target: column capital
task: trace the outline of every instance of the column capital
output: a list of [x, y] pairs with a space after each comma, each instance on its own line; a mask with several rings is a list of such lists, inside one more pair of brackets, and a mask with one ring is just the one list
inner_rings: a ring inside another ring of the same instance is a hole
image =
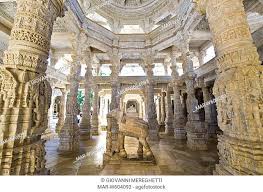
[[198, 78], [197, 81], [197, 86], [203, 89], [203, 88], [207, 87], [205, 83], [204, 78]]
[[92, 64], [93, 54], [91, 51], [90, 47], [88, 47], [82, 52], [84, 53], [83, 56], [84, 61], [87, 67], [91, 67]]

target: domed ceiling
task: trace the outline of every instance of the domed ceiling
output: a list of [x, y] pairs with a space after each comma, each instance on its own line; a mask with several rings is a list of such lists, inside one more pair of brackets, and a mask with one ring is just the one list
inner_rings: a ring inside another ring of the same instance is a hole
[[78, 0], [86, 15], [97, 14], [101, 16], [107, 20], [112, 26], [125, 25], [139, 25], [145, 27], [147, 24], [152, 26], [164, 19], [171, 14], [174, 10], [179, 1], [177, 0]]
[[159, 0], [111, 0], [112, 4], [117, 5], [115, 6], [120, 6], [124, 8], [128, 8], [126, 7], [133, 8], [137, 8], [139, 7], [146, 6], [152, 3], [155, 3]]

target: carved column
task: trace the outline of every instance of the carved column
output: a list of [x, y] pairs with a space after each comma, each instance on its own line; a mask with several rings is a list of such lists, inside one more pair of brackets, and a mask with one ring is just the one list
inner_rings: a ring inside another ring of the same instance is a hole
[[161, 102], [160, 100], [161, 104], [161, 124], [165, 124], [166, 115], [165, 104], [165, 94], [163, 91], [161, 94], [161, 100], [160, 98]]
[[161, 126], [162, 120], [162, 116], [161, 103], [161, 99], [162, 91], [159, 96], [158, 94], [158, 122]]
[[56, 99], [55, 90], [55, 86], [53, 86], [51, 87], [52, 91], [51, 98], [51, 102], [50, 107], [48, 111], [48, 127], [45, 131], [46, 134], [48, 134], [52, 132], [51, 129], [52, 122], [53, 120], [54, 111], [55, 97]]
[[65, 89], [61, 89], [62, 94], [61, 98], [60, 107], [58, 115], [58, 121], [56, 127], [56, 133], [58, 133], [59, 134], [64, 124], [65, 120], [65, 115], [66, 103], [67, 91]]
[[[14, 20], [14, 25], [12, 29], [8, 49], [4, 55], [4, 64], [0, 70], [0, 141], [7, 139], [10, 142], [0, 145], [0, 174], [4, 175], [35, 174], [43, 172], [45, 169], [42, 162], [44, 162], [44, 141], [40, 140], [41, 134], [47, 129], [48, 109], [50, 105], [51, 87], [47, 80], [43, 79], [33, 84], [32, 80], [40, 77], [44, 77], [47, 67], [47, 61], [50, 48], [50, 42], [53, 29], [53, 24], [57, 16], [62, 16], [63, 0], [17, 0], [17, 11]], [[26, 135], [19, 139], [19, 143], [17, 139], [10, 139], [22, 134]]]
[[174, 45], [173, 47], [171, 57], [171, 61], [172, 65], [171, 66], [173, 82], [174, 98], [174, 133], [175, 139], [181, 140], [185, 140], [186, 138], [186, 132], [185, 128], [186, 120], [184, 116], [184, 112], [182, 103], [181, 99], [180, 88], [180, 79], [179, 74], [177, 70], [177, 59], [179, 56], [175, 47]]
[[[99, 131], [98, 130], [99, 126], [98, 115], [98, 85], [94, 84], [93, 85], [93, 90], [94, 94], [93, 103], [92, 121], [91, 128], [91, 134], [94, 135], [99, 135]], [[95, 83], [94, 81], [93, 83]]]
[[154, 100], [154, 88], [153, 69], [153, 56], [151, 55], [146, 55], [144, 58], [146, 69], [147, 75], [147, 79], [148, 81], [146, 87], [147, 105], [147, 116], [149, 127], [149, 139], [152, 140], [159, 140], [159, 125], [157, 119], [156, 108]]
[[[113, 51], [111, 59], [112, 60], [112, 64], [111, 71], [112, 69], [111, 78], [111, 98], [110, 111], [114, 110], [115, 109], [120, 109], [119, 103], [120, 101], [120, 96], [118, 93], [119, 88], [120, 90], [120, 86], [118, 78], [119, 78], [120, 64], [120, 58], [118, 54], [118, 50], [114, 48]], [[110, 119], [112, 120], [111, 124], [112, 128], [111, 127], [112, 135], [112, 143], [113, 151], [118, 151], [117, 138], [118, 140], [118, 131], [119, 129], [118, 124], [116, 119]]]
[[[91, 88], [92, 78], [91, 61], [92, 57], [91, 56], [91, 52], [89, 48], [88, 51], [86, 53], [85, 62], [87, 66], [86, 70], [85, 79], [85, 97], [82, 114], [82, 118], [79, 127], [80, 125], [80, 133], [81, 139], [88, 140], [91, 138], [91, 120], [90, 105], [91, 103], [90, 98]], [[96, 134], [99, 132], [94, 130], [96, 129], [93, 129], [93, 133]]]
[[198, 2], [203, 13], [206, 12], [209, 24], [213, 37], [213, 41], [217, 54], [218, 76], [215, 83], [214, 90], [215, 97], [226, 95], [225, 99], [217, 101], [219, 127], [223, 130], [223, 135], [219, 135], [219, 140], [218, 147], [220, 160], [216, 168], [216, 174], [252, 174], [263, 174], [263, 114], [263, 68], [260, 64], [259, 57], [257, 50], [253, 42], [242, 0], [232, 0], [216, 1], [208, 0], [204, 1], [202, 0]]
[[[220, 134], [221, 132], [221, 131], [218, 126], [217, 113], [217, 108], [216, 103], [215, 103], [211, 105], [211, 122], [210, 127], [212, 134], [209, 135], [210, 137], [218, 139], [217, 138], [217, 134]], [[213, 92], [211, 87], [209, 91], [211, 95], [212, 100], [213, 99], [215, 98], [213, 94], [211, 93]], [[213, 134], [214, 133], [216, 134]]]
[[181, 101], [180, 88], [175, 80], [174, 85], [174, 133], [175, 139], [181, 140], [185, 140], [186, 138], [186, 129], [185, 131], [186, 118], [184, 117], [184, 113], [183, 106]]
[[167, 111], [166, 116], [166, 126], [165, 133], [168, 135], [174, 135], [173, 118], [173, 113], [172, 106], [171, 95], [170, 91], [171, 92], [170, 86], [168, 84], [166, 95], [166, 107]]
[[79, 129], [77, 116], [78, 114], [78, 110], [77, 97], [79, 85], [79, 79], [81, 68], [81, 66], [79, 60], [80, 59], [73, 55], [72, 58], [73, 60], [69, 77], [69, 82], [72, 82], [69, 86], [70, 91], [67, 97], [66, 108], [66, 117], [65, 122], [61, 130], [59, 135], [60, 139], [60, 141], [58, 149], [60, 152], [70, 152], [77, 151], [79, 148]]
[[140, 103], [140, 109], [139, 118], [143, 119], [144, 115], [142, 114], [144, 114], [143, 109], [144, 111], [143, 104], [143, 98]]
[[195, 111], [195, 107], [198, 106], [198, 100], [196, 99], [195, 92], [194, 84], [195, 82], [195, 75], [193, 69], [193, 63], [191, 59], [191, 57], [189, 53], [184, 53], [183, 55], [185, 62], [185, 63], [187, 70], [185, 84], [186, 82], [187, 100], [188, 120], [186, 124], [187, 138], [187, 145], [190, 149], [195, 150], [207, 150], [207, 130], [206, 130], [204, 122], [200, 121], [199, 114], [194, 112]]
[[[204, 108], [205, 112], [205, 125], [208, 133], [208, 137], [212, 138], [216, 138], [216, 130], [214, 125], [213, 127], [211, 111], [212, 105], [209, 105]], [[206, 87], [203, 78], [201, 81], [201, 86], [203, 94], [203, 97], [204, 103], [208, 103], [208, 102], [213, 100], [212, 96], [209, 91], [209, 87]]]
[[111, 84], [112, 92], [111, 97], [112, 95], [111, 100], [111, 110], [118, 108], [119, 108], [119, 103], [120, 95], [118, 94], [119, 86], [120, 86], [119, 84], [118, 77], [119, 71], [117, 66], [112, 66], [112, 72], [111, 77], [112, 79]]

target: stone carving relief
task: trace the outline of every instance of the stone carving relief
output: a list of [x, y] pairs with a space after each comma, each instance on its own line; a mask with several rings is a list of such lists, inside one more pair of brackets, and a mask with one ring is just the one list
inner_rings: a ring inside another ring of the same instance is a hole
[[32, 117], [33, 115], [32, 121], [33, 121], [32, 125], [31, 134], [42, 133], [44, 132], [47, 127], [48, 113], [48, 108], [49, 110], [51, 104], [51, 100], [52, 90], [50, 85], [48, 81], [46, 81], [46, 80], [42, 82], [33, 87], [34, 88], [30, 91], [34, 94], [32, 94], [33, 99], [32, 97], [33, 104], [32, 102], [33, 110], [33, 112]]
[[[14, 103], [17, 95], [16, 94], [16, 88], [18, 83], [17, 81], [12, 74], [8, 70], [0, 68], [0, 108], [1, 106], [0, 110], [4, 110], [2, 109], [5, 108], [9, 108], [14, 107]], [[1, 111], [2, 114], [3, 111]]]

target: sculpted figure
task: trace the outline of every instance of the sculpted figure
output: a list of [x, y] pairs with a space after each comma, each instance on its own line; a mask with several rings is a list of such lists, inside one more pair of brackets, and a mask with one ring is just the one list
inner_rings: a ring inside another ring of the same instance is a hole
[[44, 132], [47, 127], [47, 118], [48, 110], [50, 106], [51, 102], [51, 90], [52, 90], [49, 83], [46, 80], [42, 82], [34, 87], [33, 92], [33, 119], [34, 123], [32, 127], [33, 133], [40, 133]]
[[149, 128], [148, 123], [141, 119], [136, 117], [131, 117], [127, 116], [124, 112], [117, 109], [114, 110], [109, 113], [113, 118], [117, 119], [119, 127], [118, 138], [118, 146], [120, 154], [121, 157], [125, 158], [127, 157], [127, 153], [124, 147], [125, 136], [134, 137], [138, 139], [139, 143], [138, 151], [137, 152], [139, 157], [143, 157], [143, 146], [145, 150], [144, 155], [148, 158], [152, 158], [153, 154], [148, 143], [146, 139], [147, 138], [149, 134], [148, 130]]

